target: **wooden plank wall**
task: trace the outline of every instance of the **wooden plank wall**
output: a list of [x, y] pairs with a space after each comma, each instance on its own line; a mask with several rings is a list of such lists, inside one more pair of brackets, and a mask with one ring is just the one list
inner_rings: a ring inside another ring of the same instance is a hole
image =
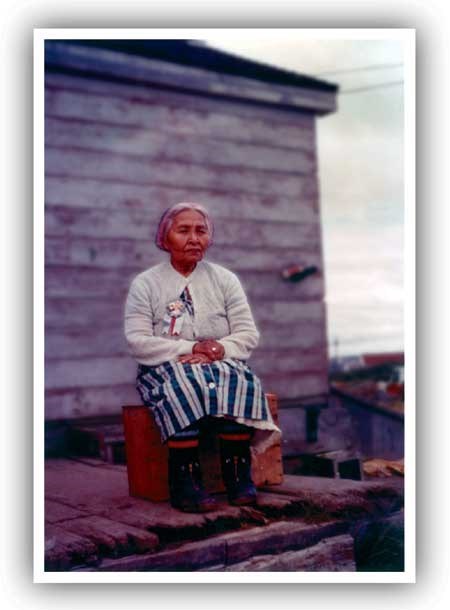
[[182, 200], [195, 200], [209, 207], [216, 222], [216, 239], [208, 258], [237, 272], [245, 287], [263, 338], [250, 363], [262, 378], [267, 391], [276, 392], [280, 399], [313, 396], [327, 391], [327, 358], [323, 276], [321, 272], [296, 285], [284, 282], [279, 273], [292, 263], [313, 264], [322, 269], [321, 235], [318, 194], [314, 116], [210, 98], [54, 73], [46, 76], [46, 277], [46, 418], [51, 419], [118, 413], [122, 404], [138, 401], [134, 386], [135, 364], [128, 354], [123, 334], [123, 307], [129, 283], [136, 274], [165, 257], [152, 243], [158, 219], [167, 206]]

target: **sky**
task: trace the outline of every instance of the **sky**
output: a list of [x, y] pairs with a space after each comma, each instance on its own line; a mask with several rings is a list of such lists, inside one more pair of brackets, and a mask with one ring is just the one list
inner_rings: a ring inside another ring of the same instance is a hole
[[329, 356], [336, 356], [403, 350], [403, 263], [404, 182], [403, 157], [404, 118], [403, 79], [404, 48], [401, 39], [322, 39], [282, 34], [251, 38], [222, 35], [205, 41], [210, 46], [278, 67], [321, 78], [340, 85], [337, 112], [318, 119], [318, 150], [328, 326]]

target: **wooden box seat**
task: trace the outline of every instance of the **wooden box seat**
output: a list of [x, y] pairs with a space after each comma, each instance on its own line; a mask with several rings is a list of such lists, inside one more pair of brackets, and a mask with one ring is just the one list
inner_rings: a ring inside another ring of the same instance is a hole
[[[161, 442], [159, 430], [149, 408], [142, 405], [137, 406], [127, 405], [122, 408], [129, 489], [130, 495], [155, 501], [165, 501], [169, 498], [168, 481], [168, 447]], [[256, 486], [276, 484], [282, 484], [283, 474], [281, 447], [278, 443], [269, 447], [262, 453], [252, 460], [252, 476]], [[224, 491], [221, 473], [219, 450], [219, 441], [217, 437], [209, 438], [205, 441], [200, 436], [200, 457], [205, 487], [211, 493]], [[277, 409], [277, 396], [273, 394], [266, 394], [273, 419], [278, 424]]]

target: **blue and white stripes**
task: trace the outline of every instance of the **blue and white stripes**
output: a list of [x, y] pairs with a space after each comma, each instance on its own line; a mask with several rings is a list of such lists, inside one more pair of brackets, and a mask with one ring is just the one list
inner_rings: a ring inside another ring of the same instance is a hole
[[157, 366], [152, 367], [140, 364], [138, 368], [137, 388], [144, 403], [150, 407], [161, 432], [163, 442], [205, 416], [230, 417], [249, 426], [269, 430], [277, 430], [270, 413], [267, 401], [258, 378], [243, 361], [232, 359], [226, 359], [207, 364], [185, 364], [175, 361], [169, 361]]

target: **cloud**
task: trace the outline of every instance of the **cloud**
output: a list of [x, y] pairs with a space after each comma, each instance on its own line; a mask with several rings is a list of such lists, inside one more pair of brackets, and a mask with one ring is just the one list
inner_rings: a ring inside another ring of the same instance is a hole
[[[403, 87], [398, 85], [352, 93], [347, 90], [403, 80], [403, 69], [395, 65], [404, 62], [401, 42], [394, 39], [371, 40], [319, 39], [304, 38], [283, 32], [275, 36], [264, 36], [249, 39], [222, 36], [217, 46], [245, 57], [333, 82], [340, 85], [337, 113], [317, 119], [317, 134], [326, 284], [326, 296], [330, 337], [338, 336], [350, 352], [403, 349], [403, 215], [404, 201], [403, 114], [404, 110]], [[391, 65], [382, 69], [350, 72], [341, 72], [348, 68]], [[340, 70], [340, 74], [321, 74]]]

